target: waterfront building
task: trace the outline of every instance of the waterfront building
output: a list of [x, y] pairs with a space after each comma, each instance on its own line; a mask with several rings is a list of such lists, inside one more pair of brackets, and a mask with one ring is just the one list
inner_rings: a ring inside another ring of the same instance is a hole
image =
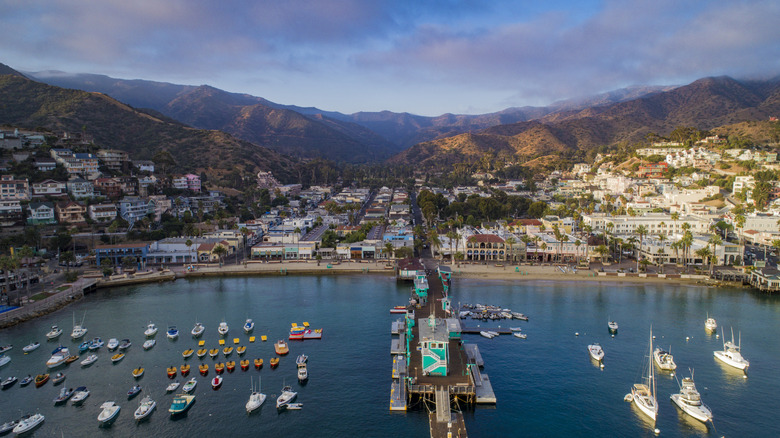
[[505, 240], [498, 236], [493, 234], [475, 234], [470, 236], [466, 239], [465, 252], [465, 259], [471, 261], [502, 261], [506, 260]]
[[146, 266], [150, 243], [146, 242], [139, 243], [126, 243], [111, 245], [97, 245], [94, 250], [95, 254], [95, 260], [98, 267], [107, 265], [109, 266], [123, 266], [123, 260], [127, 257], [132, 257], [139, 270]]

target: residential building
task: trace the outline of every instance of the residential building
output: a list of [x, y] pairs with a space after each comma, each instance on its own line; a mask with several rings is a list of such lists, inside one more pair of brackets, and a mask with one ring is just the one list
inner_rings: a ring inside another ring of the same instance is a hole
[[116, 178], [97, 178], [94, 182], [94, 189], [101, 193], [104, 196], [110, 199], [117, 199], [121, 197], [122, 192], [120, 184]]
[[50, 158], [36, 158], [33, 165], [37, 171], [44, 172], [51, 171], [55, 169], [57, 164], [55, 160]]
[[89, 216], [93, 221], [100, 222], [109, 222], [114, 220], [117, 216], [117, 209], [115, 204], [94, 204], [89, 206]]
[[177, 189], [181, 189], [190, 190], [196, 192], [201, 192], [201, 181], [199, 176], [192, 174], [187, 174], [185, 175], [177, 176], [172, 178], [172, 183], [173, 187]]
[[103, 165], [112, 170], [118, 171], [122, 171], [128, 168], [130, 162], [128, 153], [120, 150], [100, 149], [96, 154], [99, 161], [103, 163]]
[[22, 207], [19, 200], [0, 200], [0, 226], [6, 227], [21, 224], [23, 221], [23, 214]]
[[85, 222], [85, 215], [87, 211], [86, 206], [74, 201], [66, 201], [56, 204], [56, 212], [59, 223], [64, 224], [76, 224]]
[[85, 199], [94, 197], [94, 187], [93, 183], [84, 179], [79, 177], [76, 177], [69, 180], [67, 184], [68, 191], [73, 199]]
[[31, 187], [33, 197], [53, 196], [61, 196], [66, 194], [68, 190], [66, 183], [57, 181], [50, 179], [48, 179], [41, 182], [32, 184]]
[[135, 197], [126, 197], [118, 202], [119, 210], [119, 215], [124, 219], [132, 224], [132, 223], [143, 218], [150, 213], [154, 213], [154, 204], [147, 200]]
[[31, 202], [28, 207], [29, 211], [29, 215], [26, 222], [30, 225], [45, 225], [58, 223], [55, 217], [55, 209], [52, 203], [45, 202]]
[[30, 191], [28, 179], [15, 179], [13, 175], [2, 175], [0, 178], [0, 200], [30, 200]]

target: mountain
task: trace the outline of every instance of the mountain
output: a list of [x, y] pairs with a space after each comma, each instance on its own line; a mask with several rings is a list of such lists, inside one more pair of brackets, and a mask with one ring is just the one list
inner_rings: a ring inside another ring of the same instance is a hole
[[157, 117], [152, 113], [135, 109], [104, 94], [55, 87], [14, 75], [0, 76], [0, 123], [32, 129], [44, 128], [54, 132], [87, 132], [98, 146], [128, 151], [134, 160], [151, 159], [161, 150], [169, 151], [177, 161], [176, 172], [206, 172], [210, 178], [218, 179], [237, 169], [252, 172], [259, 170], [272, 171], [282, 179], [293, 173], [294, 162], [274, 151], [255, 145], [219, 131], [190, 128], [179, 122]]
[[552, 156], [581, 156], [583, 152], [604, 145], [611, 145], [621, 142], [641, 142], [649, 132], [666, 135], [679, 126], [691, 126], [705, 130], [751, 120], [763, 120], [780, 113], [780, 79], [761, 81], [740, 81], [727, 77], [700, 79], [688, 85], [661, 92], [652, 93], [633, 100], [585, 108], [552, 112], [536, 120], [495, 126], [475, 133], [421, 143], [393, 157], [390, 161], [432, 167], [455, 161], [476, 161], [487, 151], [513, 160]]
[[26, 77], [26, 76], [19, 72], [4, 64], [0, 63], [0, 75], [13, 75], [21, 77]]

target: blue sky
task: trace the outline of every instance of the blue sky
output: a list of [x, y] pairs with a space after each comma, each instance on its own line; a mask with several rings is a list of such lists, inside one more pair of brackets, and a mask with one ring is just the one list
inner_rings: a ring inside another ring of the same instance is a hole
[[143, 79], [193, 85], [207, 84], [229, 91], [257, 95], [275, 102], [345, 112], [390, 110], [424, 115], [488, 113], [515, 106], [548, 104], [557, 100], [585, 96], [633, 85], [685, 84], [702, 77], [724, 75], [740, 78], [765, 78], [780, 75], [780, 2], [757, 0], [703, 1], [681, 0], [483, 1], [429, 0], [273, 0], [237, 1], [223, 0], [0, 0], [0, 62], [22, 71], [60, 70], [72, 73], [93, 73], [128, 79]]

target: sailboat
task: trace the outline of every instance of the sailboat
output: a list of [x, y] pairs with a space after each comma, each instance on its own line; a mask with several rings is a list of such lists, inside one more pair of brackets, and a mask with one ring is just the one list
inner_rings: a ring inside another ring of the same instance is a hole
[[84, 320], [86, 315], [86, 311], [85, 313], [81, 323], [78, 326], [75, 322], [75, 313], [74, 311], [73, 320], [73, 328], [72, 333], [71, 335], [72, 339], [78, 339], [82, 337], [86, 334], [88, 330], [87, 329], [83, 327]]
[[251, 380], [251, 388], [250, 386], [251, 394], [249, 400], [246, 404], [247, 413], [250, 413], [255, 410], [261, 407], [266, 399], [266, 395], [261, 392], [261, 381], [256, 392], [254, 389], [253, 380]]
[[749, 361], [741, 355], [741, 332], [739, 336], [739, 344], [735, 344], [734, 341], [733, 326], [731, 330], [732, 337], [732, 341], [724, 341], [724, 349], [721, 351], [714, 351], [714, 356], [721, 361], [726, 364], [744, 371], [749, 367]]
[[652, 327], [650, 333], [649, 346], [647, 358], [648, 358], [646, 374], [643, 371], [642, 383], [635, 383], [632, 387], [630, 397], [633, 403], [646, 415], [655, 421], [658, 413], [658, 407], [656, 397], [656, 386], [654, 377], [652, 335]]

